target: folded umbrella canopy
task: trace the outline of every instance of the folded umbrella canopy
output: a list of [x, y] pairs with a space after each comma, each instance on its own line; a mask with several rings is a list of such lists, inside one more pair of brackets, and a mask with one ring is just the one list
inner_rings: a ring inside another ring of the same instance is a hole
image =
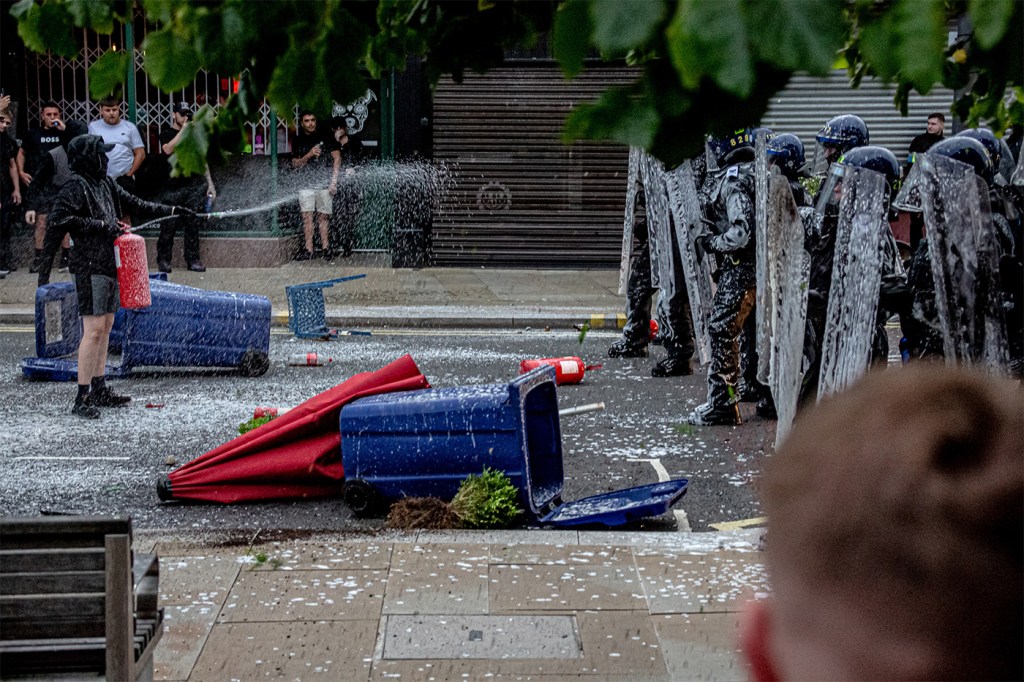
[[429, 383], [408, 354], [376, 371], [357, 374], [340, 384], [308, 400], [273, 420], [214, 449], [158, 480], [157, 491], [161, 500], [195, 500], [226, 503], [276, 499], [322, 497], [340, 495], [344, 476], [341, 453], [339, 418], [342, 405], [361, 397], [382, 393], [429, 388]]

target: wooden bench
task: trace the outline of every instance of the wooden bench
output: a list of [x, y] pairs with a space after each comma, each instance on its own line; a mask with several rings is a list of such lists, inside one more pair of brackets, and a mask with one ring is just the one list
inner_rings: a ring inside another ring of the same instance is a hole
[[48, 516], [33, 518], [0, 518], [0, 674], [4, 678], [17, 675], [83, 671], [104, 672], [108, 681], [151, 680], [153, 673], [153, 651], [162, 634], [163, 610], [158, 606], [159, 570], [157, 556], [131, 553], [131, 519], [107, 517]]

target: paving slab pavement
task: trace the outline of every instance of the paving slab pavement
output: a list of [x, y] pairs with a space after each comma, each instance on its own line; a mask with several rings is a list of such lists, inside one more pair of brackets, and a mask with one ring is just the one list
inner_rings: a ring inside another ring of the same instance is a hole
[[[323, 290], [328, 325], [342, 329], [408, 327], [568, 328], [586, 322], [593, 327], [619, 327], [623, 323], [624, 297], [617, 296], [618, 272], [613, 270], [531, 270], [455, 268], [399, 269], [385, 267], [381, 256], [373, 254], [361, 254], [329, 264], [320, 261], [294, 262], [271, 268], [215, 268], [203, 273], [176, 270], [169, 275], [169, 281], [203, 289], [256, 294], [271, 298], [274, 324], [286, 327], [288, 310], [286, 286], [362, 274], [365, 278], [337, 284]], [[31, 324], [34, 319], [34, 299], [38, 277], [22, 269], [0, 279], [0, 324]], [[54, 273], [51, 282], [70, 281], [68, 273]]]
[[747, 676], [738, 651], [738, 616], [744, 602], [768, 591], [757, 528], [702, 534], [575, 531], [474, 531], [329, 534], [280, 541], [240, 540], [238, 536], [171, 537], [158, 531], [137, 533], [136, 549], [158, 551], [161, 568], [161, 603], [166, 609], [165, 636], [156, 651], [155, 679], [181, 681], [275, 679], [373, 680], [396, 679], [429, 680], [500, 679], [531, 680], [744, 680]]

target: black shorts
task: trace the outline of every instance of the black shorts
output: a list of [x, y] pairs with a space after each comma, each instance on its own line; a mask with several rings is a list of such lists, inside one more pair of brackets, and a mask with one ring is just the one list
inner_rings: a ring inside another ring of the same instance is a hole
[[116, 313], [119, 308], [119, 286], [116, 278], [102, 275], [75, 275], [74, 279], [77, 295], [80, 316], [90, 316], [110, 314]]

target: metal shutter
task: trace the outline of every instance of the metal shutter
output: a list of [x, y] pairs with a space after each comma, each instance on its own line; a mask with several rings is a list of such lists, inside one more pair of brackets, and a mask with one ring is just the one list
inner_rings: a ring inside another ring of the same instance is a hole
[[[442, 202], [434, 223], [434, 265], [566, 268], [613, 268], [618, 267], [628, 150], [618, 144], [585, 142], [567, 146], [559, 140], [564, 120], [574, 103], [595, 99], [610, 85], [632, 82], [638, 72], [624, 67], [590, 68], [572, 81], [565, 81], [557, 67], [549, 62], [491, 70], [487, 75], [467, 75], [461, 85], [447, 78], [439, 83], [434, 98], [434, 158], [448, 163], [456, 178], [454, 189]], [[797, 133], [805, 143], [809, 161], [814, 149], [814, 136], [826, 120], [842, 112], [862, 116], [869, 128], [872, 143], [889, 148], [901, 161], [912, 137], [924, 131], [926, 116], [933, 111], [949, 112], [953, 91], [938, 87], [926, 97], [911, 93], [908, 118], [901, 117], [892, 102], [894, 89], [875, 81], [864, 81], [859, 89], [849, 87], [846, 71], [836, 71], [822, 79], [797, 74], [773, 100], [762, 123], [776, 131]]]
[[795, 75], [787, 86], [774, 97], [762, 124], [779, 133], [784, 132], [797, 134], [804, 143], [809, 162], [812, 156], [817, 132], [828, 119], [836, 115], [850, 113], [861, 117], [868, 126], [871, 144], [886, 147], [902, 162], [913, 137], [924, 132], [927, 114], [937, 111], [947, 114], [947, 134], [951, 134], [950, 106], [953, 100], [953, 90], [937, 87], [928, 96], [910, 94], [907, 118], [901, 116], [893, 103], [894, 88], [873, 80], [865, 80], [857, 90], [850, 87], [846, 70], [836, 70], [824, 79], [803, 75]]
[[440, 81], [434, 96], [434, 159], [445, 162], [454, 171], [455, 186], [442, 202], [433, 225], [433, 263], [440, 266], [474, 266], [568, 268], [616, 268], [621, 241], [628, 154], [626, 146], [588, 141], [566, 145], [560, 140], [565, 118], [575, 104], [596, 99], [610, 85], [630, 83], [638, 72], [624, 67], [591, 67], [571, 81], [566, 81], [555, 64], [549, 62], [495, 69], [484, 75], [467, 74], [462, 85], [447, 79]]

